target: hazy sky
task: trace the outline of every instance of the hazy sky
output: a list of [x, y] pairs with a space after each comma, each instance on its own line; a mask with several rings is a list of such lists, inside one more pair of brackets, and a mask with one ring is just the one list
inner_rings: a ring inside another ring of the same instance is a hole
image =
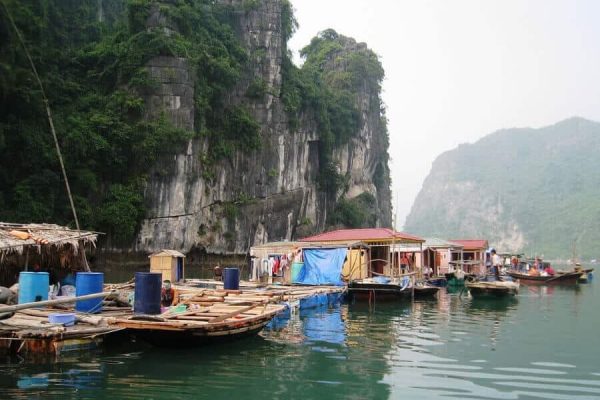
[[[292, 0], [300, 27], [290, 42], [290, 48], [295, 51], [303, 47], [320, 31], [330, 28], [366, 44], [379, 55], [386, 73], [383, 89], [389, 123], [392, 184], [397, 225], [401, 228], [416, 196], [436, 156], [462, 143], [473, 142], [483, 136], [501, 128], [546, 126], [574, 115], [600, 121], [600, 0]], [[490, 159], [497, 162], [500, 155], [495, 155]]]

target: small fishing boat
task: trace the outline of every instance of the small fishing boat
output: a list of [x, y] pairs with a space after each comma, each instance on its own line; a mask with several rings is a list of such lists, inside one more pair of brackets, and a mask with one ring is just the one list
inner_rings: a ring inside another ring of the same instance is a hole
[[509, 297], [517, 295], [519, 288], [519, 282], [503, 281], [465, 281], [465, 287], [469, 292], [472, 297], [477, 298]]
[[539, 275], [530, 275], [514, 271], [507, 271], [506, 273], [514, 279], [518, 279], [522, 284], [529, 285], [572, 285], [577, 284], [578, 279], [581, 275], [581, 272], [566, 272], [561, 274], [559, 273], [552, 275], [543, 276]]
[[379, 277], [369, 278], [351, 281], [348, 285], [348, 295], [354, 300], [374, 300], [379, 301], [405, 299], [420, 298], [432, 298], [437, 294], [440, 288], [423, 282], [413, 284], [408, 276], [393, 279], [381, 276]]

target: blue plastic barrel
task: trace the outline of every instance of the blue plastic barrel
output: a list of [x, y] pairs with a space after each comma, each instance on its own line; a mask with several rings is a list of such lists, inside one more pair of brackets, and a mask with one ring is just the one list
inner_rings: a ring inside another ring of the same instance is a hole
[[[98, 293], [102, 293], [104, 281], [104, 274], [97, 272], [77, 272], [75, 280], [76, 292], [76, 296], [80, 296]], [[97, 313], [102, 311], [102, 298], [95, 298], [97, 299], [84, 300], [76, 302], [75, 310], [80, 312], [91, 313]]]
[[49, 272], [20, 272], [19, 279], [18, 304], [48, 300], [49, 282]]
[[142, 314], [155, 315], [161, 313], [161, 299], [162, 277], [162, 273], [142, 272], [135, 272], [134, 308], [133, 309], [135, 314]]
[[224, 285], [224, 289], [229, 290], [239, 290], [239, 269], [235, 267], [230, 267], [225, 269], [224, 267], [222, 276]]
[[291, 282], [294, 283], [298, 283], [298, 280], [300, 276], [300, 274], [304, 266], [304, 262], [293, 262], [291, 268]]

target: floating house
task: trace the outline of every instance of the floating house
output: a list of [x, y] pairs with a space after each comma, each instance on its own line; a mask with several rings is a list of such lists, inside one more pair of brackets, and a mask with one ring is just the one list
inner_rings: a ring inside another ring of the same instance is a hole
[[450, 261], [454, 263], [458, 262], [465, 266], [467, 266], [465, 272], [476, 274], [485, 274], [486, 252], [489, 246], [487, 240], [483, 239], [451, 239], [450, 241], [464, 247], [463, 248], [461, 259], [458, 255]]
[[[249, 269], [250, 273], [249, 280], [255, 282], [259, 281], [291, 283], [291, 264], [296, 258], [301, 247], [302, 243], [291, 241], [278, 241], [252, 246], [250, 250], [250, 262]], [[275, 270], [275, 277], [273, 277], [273, 267], [276, 259], [278, 264]], [[280, 268], [282, 260], [284, 268]], [[300, 256], [298, 260], [300, 263]]]
[[430, 269], [432, 276], [441, 276], [449, 272], [450, 272], [451, 266], [450, 262], [463, 259], [464, 246], [460, 244], [442, 239], [436, 238], [426, 238], [425, 242], [423, 245], [422, 266]]
[[177, 282], [183, 280], [185, 277], [185, 255], [175, 250], [161, 250], [161, 251], [154, 253], [149, 256], [150, 260], [150, 272], [162, 273], [162, 280], [169, 280], [173, 282]]
[[332, 245], [350, 246], [357, 243], [364, 243], [367, 247], [356, 247], [349, 250], [342, 272], [343, 277], [347, 280], [363, 279], [375, 275], [385, 275], [390, 276], [399, 275], [401, 271], [401, 261], [408, 259], [411, 268], [416, 268], [416, 255], [422, 253], [422, 244], [426, 241], [421, 238], [387, 228], [364, 228], [362, 229], [342, 229], [328, 232], [301, 239], [300, 242], [307, 243], [318, 243]]
[[85, 247], [94, 247], [99, 233], [94, 232], [70, 229], [70, 228], [52, 224], [20, 224], [0, 222], [0, 286], [10, 286], [18, 281], [19, 271], [48, 271], [52, 275], [62, 270], [83, 271], [90, 271], [85, 254]]
[[295, 241], [282, 241], [280, 242], [271, 242], [251, 247], [250, 252], [250, 281], [257, 281], [278, 282], [287, 284], [292, 283], [298, 283], [296, 274], [300, 271], [295, 268], [302, 268], [304, 264], [304, 259], [306, 252], [328, 249], [346, 249], [342, 273], [343, 278], [347, 279], [354, 275], [360, 274], [361, 269], [366, 270], [365, 254], [369, 246], [359, 241], [350, 241], [346, 243], [330, 243]]

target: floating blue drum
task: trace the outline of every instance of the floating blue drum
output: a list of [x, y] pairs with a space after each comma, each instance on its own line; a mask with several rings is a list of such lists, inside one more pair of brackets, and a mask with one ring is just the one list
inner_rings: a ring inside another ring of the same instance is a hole
[[135, 272], [135, 279], [134, 304], [133, 310], [135, 314], [140, 314], [155, 315], [161, 313], [161, 299], [162, 277], [162, 273], [140, 272]]
[[[90, 294], [103, 293], [104, 275], [105, 274], [96, 272], [77, 272], [75, 280], [76, 292], [76, 296], [81, 296]], [[94, 298], [96, 299], [82, 300], [76, 302], [75, 310], [80, 312], [91, 313], [97, 313], [102, 311], [102, 298]]]
[[230, 267], [225, 269], [224, 267], [222, 276], [225, 290], [239, 290], [239, 269], [235, 267]]
[[48, 272], [20, 272], [19, 279], [18, 302], [19, 304], [24, 303], [34, 302], [48, 300], [49, 282], [49, 276]]

